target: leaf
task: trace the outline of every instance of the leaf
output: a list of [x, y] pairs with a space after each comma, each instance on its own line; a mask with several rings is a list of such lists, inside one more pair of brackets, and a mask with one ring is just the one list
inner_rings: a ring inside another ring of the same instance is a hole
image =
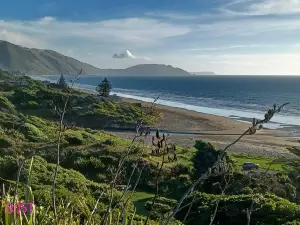
[[123, 225], [128, 225], [127, 222], [127, 208], [126, 208], [123, 219], [122, 224]]
[[134, 208], [134, 211], [129, 223], [128, 224], [128, 225], [132, 225], [133, 223], [134, 218], [136, 213], [136, 208]]
[[117, 222], [119, 225], [120, 215], [120, 211], [118, 209], [117, 214]]
[[[31, 187], [32, 177], [32, 167], [34, 159], [32, 156], [29, 168], [28, 175], [27, 186], [30, 187]], [[25, 201], [27, 202], [34, 201], [33, 196], [30, 196], [30, 194], [27, 188], [25, 191]]]

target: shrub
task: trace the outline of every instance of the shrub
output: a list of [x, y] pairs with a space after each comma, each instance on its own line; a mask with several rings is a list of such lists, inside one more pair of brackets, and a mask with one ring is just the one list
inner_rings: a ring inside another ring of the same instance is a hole
[[[195, 197], [199, 200], [194, 203], [188, 218], [185, 224], [189, 225], [204, 224], [209, 224], [210, 218], [215, 207], [215, 204], [218, 199], [219, 205], [214, 224], [225, 224], [236, 225], [245, 224], [246, 218], [246, 209], [250, 207], [253, 200], [255, 201], [254, 210], [251, 216], [251, 224], [264, 224], [268, 225], [275, 224], [283, 224], [297, 220], [300, 216], [300, 206], [296, 204], [292, 203], [285, 199], [283, 199], [274, 195], [253, 194], [247, 195], [217, 195], [196, 193], [196, 196], [192, 195], [190, 196], [184, 201], [183, 206], [191, 202], [194, 197]], [[177, 214], [176, 218], [182, 220], [187, 213], [188, 207], [186, 207]], [[226, 221], [226, 223], [222, 222]]]
[[30, 109], [38, 109], [40, 107], [38, 103], [35, 101], [29, 101], [26, 103], [21, 103], [21, 105], [23, 108]]
[[0, 90], [4, 92], [14, 91], [13, 90], [15, 89], [15, 85], [11, 84], [7, 82], [2, 82], [4, 83], [0, 83]]
[[14, 113], [15, 111], [15, 107], [7, 98], [0, 94], [0, 110], [6, 112]]
[[[195, 172], [194, 178], [196, 179], [208, 170], [209, 166], [210, 168], [218, 158], [220, 151], [214, 146], [211, 143], [200, 140], [197, 140], [194, 146], [197, 150], [197, 151], [193, 159], [193, 161]], [[216, 169], [218, 173], [220, 168], [217, 168], [213, 168], [213, 173], [215, 172], [214, 170]]]
[[37, 142], [41, 141], [44, 141], [48, 139], [47, 135], [42, 132], [39, 128], [32, 124], [28, 123], [24, 123], [24, 126], [23, 124], [22, 128], [27, 139], [30, 139], [28, 140]]
[[287, 194], [285, 190], [281, 188], [280, 188], [277, 187], [273, 189], [273, 193], [278, 196], [284, 198], [286, 198]]
[[296, 187], [289, 183], [287, 183], [286, 182], [285, 187], [287, 191], [287, 196], [292, 202], [296, 197]]
[[66, 138], [67, 142], [71, 145], [82, 145], [83, 144], [83, 140], [81, 138], [77, 137], [73, 137], [67, 136]]
[[171, 169], [174, 176], [178, 176], [182, 174], [188, 174], [192, 171], [190, 171], [190, 167], [188, 165], [181, 163], [176, 164], [172, 169], [171, 167]]
[[300, 225], [300, 220], [296, 220], [294, 221], [288, 222], [283, 225]]
[[0, 177], [7, 179], [11, 179], [15, 177], [14, 176], [18, 169], [17, 160], [12, 156], [5, 155], [7, 156], [0, 157]]
[[253, 192], [252, 188], [248, 187], [246, 187], [242, 189], [241, 194], [252, 194]]
[[11, 140], [7, 138], [3, 137], [0, 137], [0, 148], [8, 148], [12, 146], [13, 145]]
[[103, 143], [103, 144], [111, 146], [114, 146], [115, 145], [115, 141], [111, 139], [106, 139]]

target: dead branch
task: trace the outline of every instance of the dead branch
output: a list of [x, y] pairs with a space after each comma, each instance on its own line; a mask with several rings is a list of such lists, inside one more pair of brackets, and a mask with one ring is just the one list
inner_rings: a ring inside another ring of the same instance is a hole
[[152, 202], [145, 222], [144, 225], [147, 225], [149, 219], [153, 210], [154, 205], [159, 194], [159, 179], [161, 175], [163, 167], [165, 162], [165, 158], [167, 151], [168, 146], [167, 141], [168, 140], [164, 134], [162, 138], [160, 138], [159, 132], [157, 129], [156, 136], [156, 137], [158, 140], [157, 144], [153, 145], [158, 149], [164, 148], [163, 149], [163, 154], [162, 161], [160, 166], [160, 168], [158, 163], [158, 166], [159, 168], [156, 177], [155, 184], [156, 190], [154, 198], [153, 197]]

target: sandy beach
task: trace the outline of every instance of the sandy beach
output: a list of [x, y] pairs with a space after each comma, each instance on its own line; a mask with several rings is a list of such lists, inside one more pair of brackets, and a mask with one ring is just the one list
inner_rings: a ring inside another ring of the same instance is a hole
[[[171, 141], [182, 146], [192, 147], [197, 139], [207, 140], [220, 148], [223, 148], [234, 140], [249, 127], [249, 124], [233, 120], [229, 118], [201, 113], [178, 108], [159, 105], [155, 103], [155, 108], [161, 112], [161, 120], [150, 127], [154, 129], [166, 130], [170, 132], [177, 132], [198, 133], [196, 134], [171, 134]], [[245, 136], [241, 141], [231, 148], [230, 147], [229, 152], [255, 154], [266, 156], [278, 157], [282, 156], [287, 157], [294, 157], [286, 148], [290, 146], [300, 146], [296, 138], [283, 137], [288, 133], [284, 130], [270, 130], [264, 129], [257, 132], [257, 134]], [[122, 98], [122, 101], [133, 103], [142, 103], [142, 107], [150, 106], [150, 103], [142, 102], [134, 99]], [[132, 132], [113, 132], [118, 136], [127, 138], [131, 138], [133, 134]], [[150, 136], [148, 142], [150, 143]]]
[[[249, 128], [249, 124], [231, 119], [231, 118], [207, 114], [179, 108], [155, 104], [155, 108], [161, 113], [161, 119], [155, 124], [150, 126], [153, 129], [166, 130], [169, 132], [192, 133], [190, 134], [171, 134], [171, 141], [176, 144], [186, 147], [193, 147], [196, 140], [204, 140], [208, 141], [222, 149], [235, 140], [247, 129]], [[242, 140], [230, 148], [227, 152], [237, 153], [241, 153], [259, 155], [271, 157], [285, 157], [292, 158], [296, 156], [288, 152], [287, 148], [293, 146], [300, 147], [300, 143], [296, 141], [300, 139], [300, 138], [288, 137], [288, 131], [285, 129], [269, 130], [271, 129], [261, 129], [256, 134], [244, 136]], [[145, 102], [138, 100], [121, 97], [121, 101], [129, 103], [141, 103], [143, 107], [150, 107], [152, 103]], [[127, 138], [131, 139], [134, 135], [134, 132], [124, 131], [113, 131], [114, 134], [122, 138]], [[147, 137], [147, 144], [151, 145], [151, 137]], [[95, 92], [80, 90], [83, 92], [91, 94], [95, 94]]]

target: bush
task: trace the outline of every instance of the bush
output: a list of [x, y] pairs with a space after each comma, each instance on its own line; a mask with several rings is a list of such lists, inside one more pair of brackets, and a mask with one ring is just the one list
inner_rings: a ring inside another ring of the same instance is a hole
[[15, 89], [15, 85], [11, 84], [7, 82], [2, 82], [4, 83], [0, 83], [0, 90], [4, 92], [9, 92], [14, 90]]
[[[219, 201], [219, 205], [214, 224], [225, 224], [236, 225], [245, 224], [246, 216], [246, 209], [250, 207], [253, 200], [255, 201], [254, 208], [251, 217], [251, 225], [258, 224], [263, 224], [267, 225], [276, 224], [283, 224], [294, 221], [300, 218], [300, 206], [296, 204], [292, 203], [285, 199], [269, 194], [265, 195], [261, 194], [239, 195], [217, 195], [197, 193], [190, 196], [184, 201], [183, 206], [191, 202], [194, 197], [199, 200], [194, 203], [189, 216], [185, 224], [189, 225], [208, 224], [213, 211], [214, 210], [216, 201]], [[177, 214], [176, 218], [182, 220], [187, 213], [188, 207], [186, 207]]]
[[77, 137], [73, 137], [67, 136], [66, 138], [67, 142], [71, 145], [82, 145], [83, 144], [83, 140], [81, 138]]
[[241, 194], [252, 194], [253, 192], [252, 188], [248, 187], [246, 187], [242, 189]]
[[21, 105], [21, 107], [28, 109], [38, 109], [40, 107], [38, 103], [35, 101], [29, 101], [27, 102], [19, 104]]
[[48, 139], [47, 135], [42, 132], [39, 128], [32, 124], [28, 123], [24, 123], [24, 126], [23, 124], [22, 128], [27, 139], [29, 139], [31, 141], [37, 142], [42, 141], [46, 141]]
[[286, 183], [285, 186], [286, 190], [288, 199], [292, 201], [296, 198], [296, 189], [297, 191], [296, 187], [289, 183]]
[[300, 220], [296, 220], [294, 221], [285, 223], [284, 225], [300, 225]]
[[286, 198], [287, 194], [285, 190], [281, 188], [280, 188], [277, 187], [273, 189], [273, 193], [278, 196], [284, 198]]
[[13, 179], [18, 169], [17, 161], [13, 156], [9, 156], [7, 155], [3, 157], [0, 157], [0, 177], [4, 178], [5, 179]]
[[106, 139], [103, 143], [103, 144], [111, 146], [114, 146], [115, 145], [115, 141], [111, 139]]
[[[193, 161], [195, 172], [194, 178], [196, 179], [199, 177], [209, 169], [214, 163], [218, 158], [220, 151], [214, 146], [211, 143], [200, 140], [197, 140], [194, 146], [197, 150], [197, 151], [193, 159]], [[214, 170], [216, 169], [218, 173], [220, 168], [213, 168], [213, 169], [212, 173], [216, 172]]]
[[0, 94], [0, 110], [6, 112], [15, 113], [15, 107], [7, 98]]
[[172, 169], [171, 167], [172, 175], [174, 176], [178, 176], [182, 174], [190, 174], [191, 170], [190, 172], [190, 168], [189, 166], [182, 163], [180, 163], [176, 164]]
[[12, 146], [13, 145], [11, 140], [7, 138], [1, 137], [0, 138], [0, 148], [8, 148]]

